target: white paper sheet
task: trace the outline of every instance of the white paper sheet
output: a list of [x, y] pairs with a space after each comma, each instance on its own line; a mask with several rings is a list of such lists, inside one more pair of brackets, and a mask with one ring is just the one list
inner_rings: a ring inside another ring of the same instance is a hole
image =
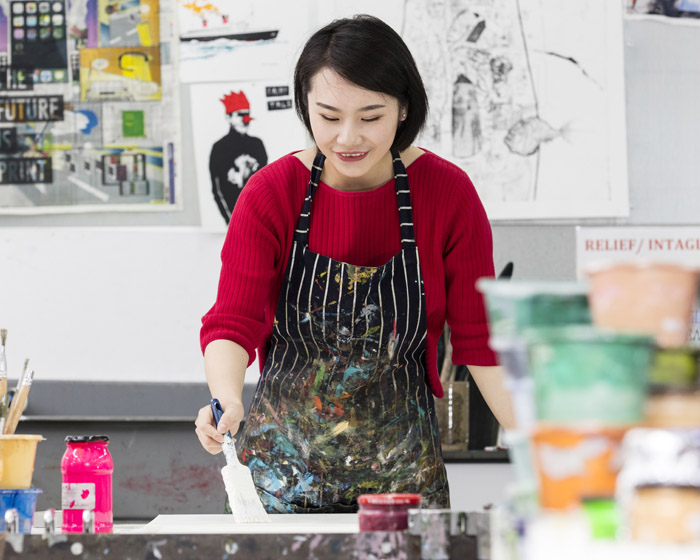
[[250, 524], [239, 524], [233, 523], [232, 515], [160, 515], [141, 529], [144, 534], [171, 534], [175, 533], [200, 534], [252, 534], [335, 533], [355, 533], [359, 531], [358, 514], [315, 514], [311, 515], [293, 514], [270, 514], [270, 523]]

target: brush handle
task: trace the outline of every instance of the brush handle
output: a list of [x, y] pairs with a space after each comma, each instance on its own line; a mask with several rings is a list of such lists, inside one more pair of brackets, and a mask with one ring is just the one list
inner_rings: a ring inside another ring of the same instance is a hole
[[0, 376], [0, 399], [4, 398], [4, 397], [7, 392], [7, 378], [3, 376]]
[[[229, 430], [224, 436], [224, 441], [222, 445], [222, 449], [228, 465], [240, 465], [235, 449], [235, 443]], [[216, 427], [219, 423], [224, 412], [218, 399], [212, 397], [210, 403]]]
[[[219, 401], [217, 398], [212, 398], [210, 402], [213, 415], [216, 427], [219, 423], [223, 414], [223, 410]], [[226, 434], [230, 436], [230, 432]]]
[[30, 387], [27, 385], [23, 385], [13, 397], [10, 408], [3, 431], [5, 435], [13, 435], [18, 424], [21, 415], [27, 400]]

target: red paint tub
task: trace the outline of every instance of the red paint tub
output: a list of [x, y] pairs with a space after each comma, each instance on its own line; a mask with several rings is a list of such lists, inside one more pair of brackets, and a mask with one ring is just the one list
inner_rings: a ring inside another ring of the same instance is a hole
[[358, 497], [359, 509], [359, 523], [360, 531], [401, 531], [408, 529], [408, 513], [409, 509], [419, 508], [422, 499], [419, 494], [363, 494]]

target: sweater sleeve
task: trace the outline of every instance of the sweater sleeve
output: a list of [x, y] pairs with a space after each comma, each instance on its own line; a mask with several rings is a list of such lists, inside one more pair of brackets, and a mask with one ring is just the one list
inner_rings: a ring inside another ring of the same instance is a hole
[[457, 364], [490, 366], [499, 364], [496, 356], [488, 345], [489, 331], [482, 294], [476, 289], [475, 284], [480, 277], [494, 277], [492, 232], [484, 208], [467, 174], [461, 173], [455, 179], [452, 191], [452, 203], [445, 232], [444, 257], [447, 305], [446, 306], [446, 319], [451, 331], [451, 341], [453, 348], [453, 362]]
[[234, 207], [221, 255], [222, 263], [216, 302], [203, 318], [200, 339], [202, 353], [211, 341], [219, 339], [231, 340], [239, 344], [249, 353], [249, 365], [255, 360], [255, 351], [265, 330], [265, 307], [278, 263], [282, 255], [282, 216], [272, 189], [266, 183], [264, 169], [250, 177]]

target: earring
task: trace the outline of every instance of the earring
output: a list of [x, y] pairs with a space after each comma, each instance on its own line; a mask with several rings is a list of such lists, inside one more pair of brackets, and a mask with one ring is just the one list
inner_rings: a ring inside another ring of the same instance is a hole
[[402, 114], [402, 118], [406, 119], [405, 118], [407, 117], [407, 113], [405, 112]]

